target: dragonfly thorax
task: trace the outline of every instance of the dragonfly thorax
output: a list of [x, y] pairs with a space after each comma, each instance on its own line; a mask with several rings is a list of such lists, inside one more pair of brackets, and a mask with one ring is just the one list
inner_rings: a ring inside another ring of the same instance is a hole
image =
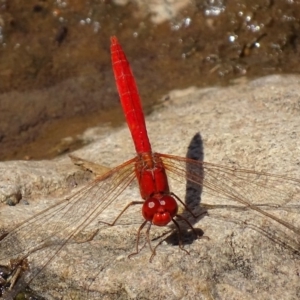
[[140, 189], [141, 197], [145, 200], [155, 194], [160, 194], [164, 195], [170, 193], [169, 188], [168, 181], [166, 173], [165, 168], [162, 161], [157, 154], [148, 153], [144, 153], [145, 155], [139, 157], [139, 159], [136, 163], [135, 167], [136, 177], [137, 177]]

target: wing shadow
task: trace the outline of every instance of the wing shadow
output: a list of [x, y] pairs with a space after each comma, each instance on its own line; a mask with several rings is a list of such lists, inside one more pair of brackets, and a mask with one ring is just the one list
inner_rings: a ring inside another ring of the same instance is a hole
[[[190, 224], [193, 225], [203, 218], [207, 213], [206, 209], [200, 206], [201, 202], [202, 186], [203, 182], [197, 183], [191, 181], [187, 179], [186, 184], [186, 190], [184, 202], [188, 209], [184, 208], [184, 210], [180, 214], [183, 218], [187, 219]], [[203, 141], [200, 133], [196, 133], [191, 140], [189, 144], [187, 149], [186, 158], [198, 161], [203, 162], [204, 158], [204, 154]], [[184, 221], [177, 220], [180, 226], [181, 234], [181, 240], [182, 244], [191, 244], [196, 239], [204, 235], [204, 231], [199, 228], [194, 228], [195, 232], [193, 232], [188, 224]], [[204, 170], [202, 164], [193, 165], [189, 164], [186, 164], [186, 174], [193, 174], [190, 177], [202, 178], [202, 182], [203, 181], [204, 175]], [[178, 245], [180, 241], [177, 233], [177, 229], [172, 223], [171, 227], [173, 231], [165, 240], [168, 244]], [[198, 217], [192, 216], [191, 211]]]

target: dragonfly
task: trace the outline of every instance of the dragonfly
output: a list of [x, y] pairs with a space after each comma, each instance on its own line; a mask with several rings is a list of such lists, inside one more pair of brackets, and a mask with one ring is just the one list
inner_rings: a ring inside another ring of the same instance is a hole
[[[224, 166], [195, 159], [153, 152], [148, 136], [144, 114], [136, 83], [128, 61], [122, 48], [116, 37], [111, 37], [111, 58], [117, 88], [124, 113], [134, 144], [137, 155], [133, 158], [97, 177], [91, 182], [68, 197], [61, 200], [18, 225], [14, 229], [0, 237], [0, 265], [12, 259], [27, 263], [20, 274], [20, 281], [16, 277], [13, 284], [2, 290], [2, 299], [13, 299], [24, 286], [30, 286], [38, 277], [43, 275], [48, 266], [55, 261], [58, 254], [92, 224], [116, 225], [122, 217], [132, 206], [141, 205], [141, 213], [144, 220], [137, 231], [135, 251], [128, 256], [139, 253], [144, 246], [149, 244], [152, 259], [156, 253], [157, 247], [151, 246], [150, 229], [154, 226], [162, 227], [172, 223], [179, 234], [179, 247], [188, 254], [181, 240], [182, 232], [181, 228], [183, 222], [194, 233], [196, 238], [200, 237], [189, 218], [180, 213], [180, 207], [197, 220], [202, 214], [197, 214], [191, 204], [182, 200], [174, 191], [170, 189], [169, 179], [180, 182], [184, 181], [198, 188], [202, 194], [202, 188], [208, 194], [236, 203], [236, 208], [249, 210], [281, 227], [283, 232], [288, 231], [298, 238], [288, 242], [282, 241], [295, 251], [300, 251], [300, 244], [297, 240], [300, 236], [300, 229], [277, 215], [270, 213], [267, 207], [280, 208], [299, 197], [300, 179], [270, 173]], [[119, 201], [119, 197], [134, 181], [138, 183], [141, 199], [132, 201], [126, 204], [118, 203], [121, 208], [110, 223], [101, 219], [115, 202]], [[147, 224], [145, 244], [140, 246], [141, 233]], [[97, 229], [88, 239], [93, 239], [98, 233]], [[202, 205], [208, 209], [213, 209], [214, 205]]]

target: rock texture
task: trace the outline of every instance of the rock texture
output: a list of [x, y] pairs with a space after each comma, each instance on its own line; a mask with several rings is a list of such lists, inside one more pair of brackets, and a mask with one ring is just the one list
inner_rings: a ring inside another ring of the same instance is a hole
[[[134, 207], [128, 211], [115, 227], [110, 227], [98, 221], [110, 219], [129, 202], [140, 199], [137, 184], [132, 184], [101, 214], [57, 253], [52, 250], [62, 244], [62, 240], [53, 238], [55, 245], [32, 253], [28, 258], [32, 271], [47, 262], [50, 254], [55, 255], [38, 276], [34, 277], [30, 286], [47, 299], [251, 299], [300, 299], [299, 272], [300, 230], [299, 211], [300, 197], [298, 181], [290, 182], [282, 178], [270, 178], [249, 173], [243, 180], [233, 183], [226, 180], [221, 175], [213, 180], [214, 187], [228, 185], [240, 193], [236, 195], [247, 199], [269, 213], [295, 226], [292, 231], [249, 208], [241, 208], [241, 204], [228, 199], [225, 194], [212, 193], [204, 187], [200, 203], [213, 205], [206, 215], [193, 222], [196, 229], [202, 230], [209, 239], [195, 239], [188, 231], [183, 236], [184, 248], [189, 251], [189, 256], [176, 245], [176, 238], [167, 234], [173, 227], [151, 229], [152, 242], [154, 246], [162, 238], [167, 238], [156, 250], [157, 254], [150, 264], [149, 260], [151, 253], [147, 245], [138, 255], [126, 258], [135, 248], [136, 232], [142, 221], [139, 207]], [[299, 88], [300, 76], [271, 76], [225, 88], [189, 89], [182, 91], [172, 91], [146, 120], [154, 151], [186, 157], [187, 148], [196, 133], [201, 133], [205, 161], [230, 167], [282, 174], [300, 179], [299, 140]], [[62, 199], [64, 194], [70, 194], [72, 189], [78, 189], [90, 176], [72, 163], [67, 156], [53, 161], [27, 162], [6, 162], [0, 164], [0, 192], [2, 204], [0, 210], [0, 228], [4, 231], [11, 230], [13, 226]], [[112, 168], [135, 156], [128, 128], [124, 125], [121, 129], [101, 134], [94, 143], [73, 153], [80, 157]], [[18, 232], [14, 230], [16, 241], [11, 247], [11, 254], [18, 248], [27, 252], [25, 242], [32, 246], [37, 243], [32, 227], [28, 225]], [[51, 221], [43, 214], [43, 230], [51, 233], [59, 225], [54, 213]], [[172, 190], [184, 200], [186, 183], [183, 178], [182, 183], [172, 183]], [[9, 259], [7, 243], [8, 236], [0, 242], [1, 264]], [[94, 191], [96, 199], [101, 203], [101, 191]], [[16, 202], [21, 198], [21, 202], [13, 207], [4, 203]], [[98, 229], [93, 239], [86, 241]], [[36, 228], [36, 232], [43, 234], [41, 228]], [[74, 213], [80, 213], [79, 205]]]

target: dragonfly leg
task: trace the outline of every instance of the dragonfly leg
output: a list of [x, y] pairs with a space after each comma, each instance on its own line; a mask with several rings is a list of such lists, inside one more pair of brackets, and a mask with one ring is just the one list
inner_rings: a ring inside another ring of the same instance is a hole
[[189, 255], [190, 253], [185, 249], [184, 248], [182, 241], [182, 233], [179, 225], [178, 222], [173, 219], [172, 220], [173, 222], [177, 228], [178, 237], [179, 243], [179, 248], [184, 251]]
[[[173, 218], [172, 220], [175, 225], [177, 229], [176, 231], [177, 231], [179, 243], [179, 248], [183, 251], [187, 253], [189, 256], [190, 252], [185, 249], [184, 248], [182, 241], [182, 233], [179, 225]], [[162, 244], [164, 240], [161, 240], [154, 248], [152, 252], [152, 254], [149, 260], [149, 262], [152, 262], [153, 259], [156, 254], [156, 248]]]
[[[186, 222], [192, 230], [196, 238], [204, 238], [209, 239], [209, 237], [201, 235], [202, 236], [200, 236], [190, 222], [184, 217], [180, 215], [176, 215], [176, 217]], [[207, 212], [204, 212], [201, 214], [205, 214]], [[179, 224], [177, 227], [178, 229]]]
[[207, 211], [205, 211], [199, 214], [200, 215], [195, 215], [191, 210], [177, 195], [172, 192], [171, 195], [175, 197], [184, 207], [194, 218], [197, 218], [207, 213]]
[[150, 239], [150, 235], [149, 235], [152, 223], [149, 223], [148, 230], [147, 228], [146, 234], [147, 242], [149, 246], [152, 253], [150, 258], [149, 261], [151, 262], [153, 257], [156, 255], [156, 250], [157, 246], [156, 245], [153, 249], [152, 247]]
[[[137, 233], [136, 246], [136, 252], [134, 252], [129, 255], [128, 254], [128, 258], [129, 258], [139, 253], [141, 250], [142, 249], [144, 248], [145, 244], [144, 244], [139, 251], [138, 246], [140, 238], [140, 235], [141, 231], [147, 223], [148, 222], [147, 220], [143, 222], [139, 228]], [[151, 226], [151, 222], [149, 228], [147, 231], [149, 231]]]
[[124, 209], [123, 209], [112, 223], [101, 221], [98, 222], [111, 226], [114, 226], [115, 225], [117, 221], [128, 208], [133, 205], [142, 204], [145, 202], [143, 201], [133, 201], [129, 203], [128, 203]]
[[160, 245], [161, 245], [164, 240], [161, 240], [154, 248], [152, 252], [152, 254], [149, 260], [150, 264], [151, 263], [153, 259], [156, 254], [156, 248]]

